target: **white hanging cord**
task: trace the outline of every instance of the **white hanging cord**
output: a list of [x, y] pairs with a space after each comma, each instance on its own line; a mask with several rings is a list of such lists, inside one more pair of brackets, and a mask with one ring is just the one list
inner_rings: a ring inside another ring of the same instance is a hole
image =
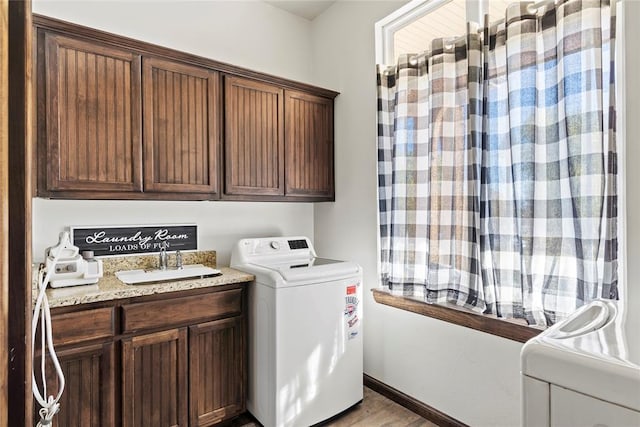
[[[41, 362], [40, 366], [43, 388], [41, 394], [36, 381], [35, 372], [32, 372], [32, 388], [34, 396], [41, 408], [38, 412], [41, 419], [37, 422], [36, 427], [43, 427], [51, 425], [53, 418], [60, 408], [59, 401], [65, 388], [65, 379], [58, 359], [54, 349], [51, 322], [50, 310], [48, 300], [45, 292], [51, 275], [51, 271], [46, 271], [46, 276], [42, 266], [38, 274], [38, 284], [39, 292], [34, 310], [32, 325], [32, 360], [34, 359], [35, 341], [35, 337], [38, 323], [41, 319]], [[59, 389], [56, 397], [51, 396], [47, 396], [45, 361], [47, 352], [54, 366], [58, 379]], [[53, 264], [54, 266], [61, 252], [54, 254]]]

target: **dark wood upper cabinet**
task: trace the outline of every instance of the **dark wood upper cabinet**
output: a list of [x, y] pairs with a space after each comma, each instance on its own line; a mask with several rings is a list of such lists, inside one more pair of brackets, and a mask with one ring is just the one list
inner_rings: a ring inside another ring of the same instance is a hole
[[46, 191], [68, 190], [79, 191], [142, 191], [141, 149], [140, 56], [132, 52], [92, 41], [85, 41], [47, 32], [44, 36], [44, 46], [38, 52], [44, 75], [44, 87], [39, 86], [39, 110], [46, 113], [46, 119], [40, 118], [40, 132], [44, 150], [40, 160], [46, 164]]
[[289, 196], [314, 197], [325, 197], [332, 200], [334, 196], [333, 155], [333, 100], [297, 91], [285, 91], [286, 126], [285, 131], [286, 161], [286, 187], [285, 194]]
[[283, 89], [273, 85], [247, 79], [225, 76], [225, 195], [271, 195], [280, 196], [284, 195], [284, 138]]
[[155, 199], [178, 200], [316, 201], [334, 200], [333, 143], [333, 102], [336, 92], [222, 63], [216, 61], [42, 16], [33, 15], [36, 37], [37, 147], [37, 194], [42, 197], [78, 199]]
[[144, 191], [161, 192], [184, 192], [207, 193], [213, 196], [218, 194], [218, 166], [219, 134], [217, 101], [219, 97], [219, 76], [217, 72], [204, 68], [156, 58], [143, 58], [143, 112], [144, 134]]
[[265, 200], [334, 200], [333, 152], [333, 99], [297, 91], [285, 90], [277, 86], [257, 81], [225, 76], [225, 196], [233, 198], [250, 199], [242, 196], [260, 196]]

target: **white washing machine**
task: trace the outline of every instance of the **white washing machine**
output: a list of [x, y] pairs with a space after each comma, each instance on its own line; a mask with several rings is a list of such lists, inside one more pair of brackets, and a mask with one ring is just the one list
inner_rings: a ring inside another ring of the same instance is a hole
[[356, 263], [318, 258], [309, 240], [304, 237], [274, 237], [270, 238], [242, 239], [234, 248], [231, 258], [231, 267], [255, 275], [255, 281], [249, 285], [249, 376], [247, 408], [265, 427], [307, 427], [329, 419], [361, 401], [363, 397], [362, 302], [362, 270]]
[[569, 318], [552, 326], [525, 344], [521, 353], [522, 395], [522, 421], [524, 427], [554, 426], [571, 427], [583, 426], [640, 427], [640, 332], [636, 325], [630, 327], [621, 302], [606, 300], [597, 300], [580, 308]]

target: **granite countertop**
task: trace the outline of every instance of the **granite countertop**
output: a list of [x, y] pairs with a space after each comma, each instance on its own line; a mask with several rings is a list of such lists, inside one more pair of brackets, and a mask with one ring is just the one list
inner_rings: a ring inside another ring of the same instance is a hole
[[[254, 276], [228, 267], [215, 267], [210, 260], [210, 253], [207, 253], [208, 259], [203, 264], [219, 269], [222, 274], [214, 277], [185, 279], [156, 283], [128, 285], [119, 280], [113, 273], [118, 270], [131, 269], [144, 266], [136, 261], [146, 261], [141, 257], [126, 257], [133, 259], [133, 264], [129, 260], [113, 259], [104, 261], [104, 275], [97, 284], [75, 286], [60, 288], [48, 288], [46, 292], [50, 307], [52, 308], [114, 300], [171, 292], [202, 288], [238, 283], [248, 282], [254, 280]], [[38, 266], [35, 266], [33, 274], [34, 284], [33, 299], [37, 298], [37, 288]], [[115, 265], [125, 268], [114, 269]], [[215, 252], [212, 260], [215, 262]]]

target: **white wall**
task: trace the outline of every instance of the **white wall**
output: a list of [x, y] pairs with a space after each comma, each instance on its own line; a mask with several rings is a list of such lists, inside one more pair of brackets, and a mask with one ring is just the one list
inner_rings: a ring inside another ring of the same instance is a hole
[[79, 1], [33, 0], [33, 12], [195, 54], [235, 65], [300, 81], [308, 82], [312, 76], [309, 21], [259, 1], [188, 1], [177, 0], [165, 1], [117, 1], [111, 0]]
[[364, 332], [365, 354], [364, 369], [367, 374], [467, 424], [477, 426], [515, 426], [519, 424], [519, 343], [374, 303], [370, 290], [378, 286], [377, 273], [377, 218], [376, 82], [374, 48], [374, 23], [400, 6], [399, 2], [338, 2], [313, 22], [313, 43], [318, 84], [334, 88], [341, 93], [336, 102], [336, 202], [332, 204], [318, 204], [315, 208], [315, 242], [318, 252], [355, 260], [363, 266], [365, 277]]
[[[363, 266], [365, 274], [365, 289], [375, 288], [378, 284], [377, 273], [376, 152], [376, 91], [374, 49], [374, 23], [401, 5], [388, 2], [348, 2], [338, 2], [313, 22], [313, 43], [318, 84], [331, 87], [341, 93], [336, 102], [336, 202], [332, 204], [318, 204], [315, 208], [315, 244], [318, 252], [355, 260]], [[515, 426], [520, 424], [519, 343], [385, 306], [376, 304], [369, 292], [365, 291], [364, 317], [365, 373], [467, 424], [475, 426]], [[640, 15], [640, 1], [627, 3], [627, 94], [640, 94], [640, 83], [636, 77], [640, 72], [640, 52], [637, 48], [638, 32], [637, 20]], [[628, 260], [640, 259], [640, 223], [637, 219], [640, 211], [640, 195], [630, 184], [626, 197], [628, 221], [627, 228]], [[640, 157], [640, 146], [633, 143], [635, 135], [640, 135], [640, 120], [627, 120], [628, 142], [626, 160], [628, 166], [627, 182], [640, 182], [640, 169], [633, 165]], [[630, 312], [640, 315], [640, 287], [632, 279], [628, 291]], [[627, 96], [628, 118], [640, 114], [640, 96]], [[640, 277], [640, 264], [629, 262], [628, 277]]]
[[161, 224], [184, 223], [198, 223], [199, 248], [203, 250], [213, 249], [217, 251], [218, 265], [222, 266], [229, 265], [230, 250], [239, 239], [246, 237], [262, 237], [286, 235], [302, 235], [313, 236], [313, 213], [308, 203], [277, 203], [188, 201], [184, 202], [154, 201], [82, 201], [33, 199], [33, 210], [34, 262], [43, 261], [45, 248], [57, 242], [59, 232], [66, 226], [94, 225]]
[[[214, 1], [126, 2], [104, 1], [82, 1], [70, 2], [33, 0], [33, 12], [192, 53], [255, 70], [310, 83], [312, 76], [310, 22], [261, 2]], [[67, 201], [36, 199], [33, 206], [33, 261], [43, 260], [44, 249], [57, 241], [57, 234], [68, 225], [151, 224], [194, 222], [199, 225], [200, 249], [217, 249], [219, 265], [228, 265], [231, 246], [239, 239], [245, 237], [292, 234], [313, 237], [313, 205], [309, 203], [184, 202], [118, 201]]]

